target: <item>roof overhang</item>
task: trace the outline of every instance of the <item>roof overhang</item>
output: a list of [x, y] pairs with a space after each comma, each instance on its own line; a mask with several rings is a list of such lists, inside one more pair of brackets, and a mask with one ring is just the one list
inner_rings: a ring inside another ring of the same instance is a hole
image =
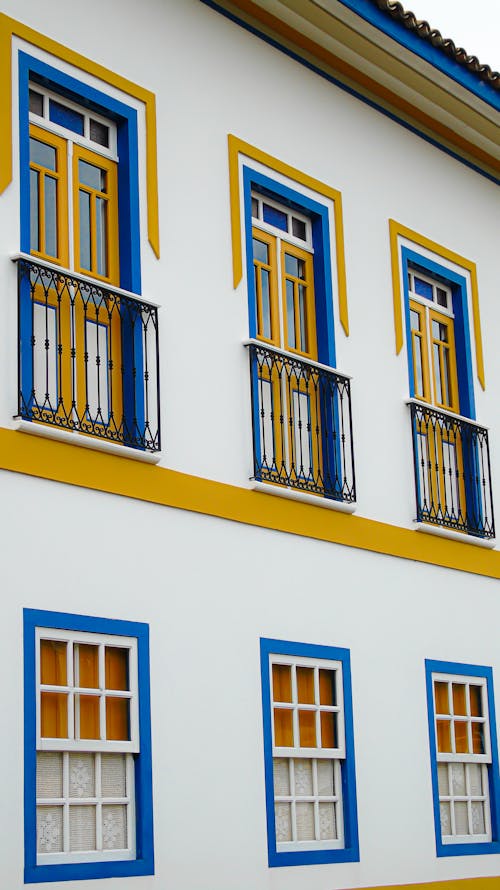
[[500, 178], [500, 92], [468, 70], [381, 10], [370, 0], [202, 0], [211, 6], [229, 14], [232, 18], [335, 82], [498, 182]]

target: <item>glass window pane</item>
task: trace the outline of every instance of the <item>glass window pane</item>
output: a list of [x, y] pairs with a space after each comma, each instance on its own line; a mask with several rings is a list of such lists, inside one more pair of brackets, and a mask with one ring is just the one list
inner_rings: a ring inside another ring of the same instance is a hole
[[271, 328], [270, 294], [270, 276], [268, 271], [264, 269], [261, 269], [261, 302], [262, 324], [261, 336], [270, 339], [272, 335]]
[[94, 190], [104, 192], [106, 191], [106, 172], [99, 167], [96, 166], [80, 159], [79, 162], [79, 180], [80, 184], [84, 185]]
[[314, 683], [314, 668], [298, 667], [296, 670], [297, 682], [298, 702], [302, 703], [313, 704], [315, 703]]
[[464, 801], [460, 801], [454, 803], [455, 823], [455, 834], [463, 836], [469, 834], [469, 829], [467, 807], [467, 803]]
[[32, 137], [30, 139], [30, 163], [35, 164], [55, 172], [57, 168], [56, 165], [57, 157], [56, 148]]
[[292, 840], [291, 807], [291, 803], [280, 803], [275, 804], [275, 816], [276, 838], [276, 843], [287, 842]]
[[420, 331], [420, 314], [414, 310], [410, 310], [410, 318], [411, 330]]
[[259, 204], [258, 206], [258, 201], [256, 198], [252, 197], [251, 202], [251, 209], [252, 217], [256, 219], [260, 218], [259, 217], [258, 214]]
[[453, 763], [451, 768], [452, 778], [452, 794], [456, 796], [465, 796], [466, 792], [465, 765], [462, 763]]
[[55, 100], [49, 99], [49, 116], [51, 121], [80, 135], [84, 135], [84, 115]]
[[450, 712], [448, 697], [448, 684], [444, 682], [435, 681], [434, 685], [435, 699], [435, 705], [436, 713], [443, 714], [449, 714]]
[[472, 829], [472, 834], [485, 834], [486, 832], [484, 809], [484, 804], [481, 802], [472, 802], [471, 805]]
[[309, 802], [301, 802], [296, 804], [297, 841], [309, 841], [315, 839], [314, 814], [314, 804]]
[[271, 206], [269, 204], [263, 203], [263, 218], [265, 222], [284, 231], [288, 231], [288, 218], [286, 213]]
[[94, 797], [96, 793], [95, 781], [96, 765], [96, 755], [91, 753], [77, 752], [79, 753], [69, 754], [69, 797], [74, 798], [85, 798]]
[[451, 753], [451, 746], [450, 723], [449, 721], [442, 720], [438, 720], [436, 724], [437, 734], [437, 740], [438, 752], [443, 753]]
[[288, 339], [288, 346], [291, 348], [296, 348], [295, 318], [294, 313], [294, 285], [292, 281], [286, 279], [286, 305], [287, 317]]
[[109, 147], [109, 127], [102, 123], [91, 118], [89, 132], [90, 140], [95, 142], [100, 145], [105, 147]]
[[29, 89], [29, 110], [30, 112], [39, 116], [43, 116], [43, 95], [32, 89]]
[[66, 694], [49, 692], [41, 692], [41, 736], [44, 738], [68, 738], [68, 725], [67, 704], [68, 698]]
[[418, 277], [415, 275], [413, 276], [414, 286], [414, 293], [419, 295], [430, 300], [434, 299], [433, 298], [433, 288], [431, 284]]
[[105, 653], [105, 679], [106, 689], [120, 690], [125, 691], [129, 690], [128, 663], [129, 651], [124, 648], [112, 647], [106, 646]]
[[439, 404], [443, 404], [442, 394], [441, 377], [441, 354], [440, 349], [438, 345], [434, 344], [434, 379], [436, 391], [436, 399]]
[[306, 288], [300, 284], [298, 288], [299, 300], [299, 313], [300, 335], [300, 349], [304, 352], [308, 352], [307, 324], [306, 323]]
[[316, 712], [314, 711], [299, 710], [298, 714], [299, 720], [299, 728], [300, 746], [308, 748], [315, 747], [317, 746], [316, 733]]
[[457, 753], [469, 753], [468, 735], [467, 728], [467, 722], [463, 721], [454, 721], [455, 749]]
[[321, 733], [321, 748], [336, 748], [336, 726], [337, 714], [330, 712], [323, 711], [320, 713]]
[[441, 831], [443, 836], [451, 836], [451, 826], [450, 803], [448, 802], [440, 802], [440, 817]]
[[449, 783], [448, 764], [444, 763], [437, 763], [438, 777], [438, 786], [440, 796], [445, 796], [449, 795]]
[[438, 305], [446, 307], [448, 306], [448, 295], [446, 291], [436, 286], [436, 301]]
[[336, 839], [337, 836], [335, 814], [335, 805], [332, 803], [323, 803], [319, 803], [318, 811], [319, 813], [320, 840], [325, 840]]
[[466, 703], [466, 688], [464, 684], [452, 683], [453, 710], [455, 715], [465, 716], [467, 714]]
[[274, 664], [272, 667], [273, 689], [273, 697], [274, 701], [285, 702], [292, 702], [291, 681], [291, 668], [287, 665]]
[[37, 852], [41, 854], [46, 853], [55, 853], [63, 851], [63, 810], [62, 806], [39, 806], [37, 810]]
[[[101, 735], [100, 732], [100, 702], [98, 696], [80, 695], [75, 695], [75, 736], [84, 739], [99, 739]], [[77, 731], [79, 718], [79, 733]]]
[[90, 220], [90, 195], [86, 192], [79, 190], [80, 236], [80, 267], [86, 270], [91, 270], [91, 243]]
[[99, 275], [105, 276], [108, 274], [107, 269], [107, 202], [104, 198], [96, 197], [96, 235], [97, 257], [97, 271]]
[[285, 252], [285, 270], [287, 274], [297, 278], [300, 277], [299, 274], [299, 259], [296, 257]]
[[484, 728], [484, 724], [480, 723], [471, 723], [473, 753], [477, 754], [481, 754], [485, 753]]
[[273, 758], [273, 778], [274, 792], [276, 796], [290, 796], [290, 779], [289, 760], [285, 758]]
[[483, 716], [482, 701], [482, 686], [472, 685], [469, 687], [470, 703], [470, 710], [471, 716], [479, 717]]
[[45, 176], [44, 180], [45, 194], [45, 253], [52, 257], [58, 257], [57, 234], [57, 183], [55, 179], [49, 176]]
[[449, 349], [445, 348], [443, 351], [444, 367], [444, 375], [445, 397], [444, 405], [451, 405], [451, 377], [450, 360]]
[[424, 395], [423, 369], [422, 364], [422, 345], [420, 337], [416, 336], [413, 339], [413, 345], [415, 364], [415, 386], [416, 394], [420, 396]]
[[99, 682], [98, 647], [93, 645], [81, 644], [75, 645], [75, 685], [86, 688], [99, 688]]
[[313, 768], [311, 759], [294, 759], [294, 776], [295, 794], [297, 797], [304, 796], [313, 796]]
[[306, 240], [306, 226], [305, 222], [295, 217], [292, 217], [292, 232], [294, 236], [302, 240]]
[[274, 722], [275, 746], [280, 747], [293, 747], [293, 736], [292, 711], [287, 709], [279, 708], [274, 708]]
[[109, 740], [130, 740], [129, 700], [115, 697], [106, 696], [106, 738]]
[[40, 640], [40, 663], [41, 683], [45, 685], [50, 685], [63, 686], [67, 685], [67, 643], [63, 641], [45, 640]]
[[35, 251], [40, 251], [39, 238], [39, 172], [30, 168], [30, 250]]
[[336, 696], [335, 671], [324, 669], [319, 669], [319, 683], [320, 703], [324, 705], [336, 705]]
[[78, 852], [92, 850], [96, 850], [96, 807], [78, 805], [69, 807], [70, 851]]
[[253, 255], [255, 260], [261, 263], [269, 265], [269, 248], [268, 244], [259, 240], [255, 238], [253, 240]]

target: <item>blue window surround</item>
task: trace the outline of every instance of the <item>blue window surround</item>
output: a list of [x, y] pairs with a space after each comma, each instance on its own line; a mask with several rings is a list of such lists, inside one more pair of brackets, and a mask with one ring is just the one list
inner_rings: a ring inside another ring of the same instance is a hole
[[[425, 664], [431, 770], [434, 811], [434, 820], [436, 843], [436, 852], [438, 857], [500, 853], [499, 829], [500, 825], [500, 784], [495, 711], [493, 689], [493, 673], [491, 667], [470, 665], [426, 659]], [[486, 678], [492, 761], [488, 768], [492, 834], [493, 840], [488, 843], [443, 844], [441, 838], [436, 742], [435, 739], [432, 673], [451, 674]]]
[[[24, 740], [25, 758], [24, 779], [25, 883], [32, 883], [154, 874], [152, 782], [150, 709], [149, 651], [149, 625], [142, 623], [38, 610], [24, 609]], [[140, 754], [135, 756], [136, 849], [136, 860], [42, 865], [36, 865], [36, 664], [35, 631], [37, 627], [136, 637], [138, 652], [138, 667]]]
[[[359, 861], [359, 848], [357, 815], [355, 765], [350, 656], [349, 650], [334, 647], [260, 638], [263, 722], [268, 851], [268, 866], [273, 867]], [[341, 764], [345, 846], [341, 849], [306, 851], [277, 852], [275, 828], [272, 741], [272, 717], [270, 705], [270, 683], [269, 656], [281, 654], [316, 659], [339, 660], [342, 664], [346, 759]]]
[[467, 282], [465, 278], [447, 267], [422, 255], [415, 251], [403, 246], [401, 250], [402, 268], [405, 302], [405, 319], [409, 374], [410, 396], [414, 398], [415, 390], [414, 385], [409, 305], [408, 270], [419, 271], [451, 287], [453, 303], [457, 373], [459, 394], [460, 414], [475, 420], [475, 407], [468, 307], [467, 290]]
[[[30, 254], [29, 120], [29, 81], [40, 83], [57, 93], [114, 121], [117, 127], [118, 173], [118, 207], [120, 287], [137, 295], [141, 294], [140, 237], [137, 114], [133, 108], [23, 52], [19, 52], [20, 200], [20, 248], [23, 253]], [[140, 383], [143, 379], [142, 354], [142, 332], [138, 321], [133, 335], [124, 336], [122, 342], [124, 377], [123, 403], [125, 416], [131, 429], [136, 423], [139, 428], [144, 425], [144, 396]], [[25, 405], [31, 405], [33, 385], [32, 351], [30, 346], [32, 337], [32, 316], [28, 282], [24, 282], [26, 294], [21, 301], [20, 334], [22, 361], [22, 380], [20, 384]], [[135, 361], [135, 377], [131, 372]]]

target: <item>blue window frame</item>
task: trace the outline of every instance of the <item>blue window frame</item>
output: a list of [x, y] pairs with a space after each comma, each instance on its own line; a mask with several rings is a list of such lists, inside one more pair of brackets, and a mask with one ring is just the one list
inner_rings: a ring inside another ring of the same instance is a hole
[[433, 796], [436, 851], [438, 856], [454, 856], [500, 852], [499, 828], [500, 822], [500, 787], [492, 668], [431, 660], [425, 660], [431, 770]]
[[[24, 781], [25, 883], [154, 874], [149, 665], [149, 626], [142, 623], [53, 612], [24, 609], [24, 734], [25, 766]], [[93, 735], [82, 731], [85, 699], [88, 721], [90, 696], [78, 693], [78, 686], [94, 688], [94, 701], [100, 701], [101, 732]], [[93, 836], [98, 837], [99, 825], [102, 841], [80, 846], [72, 838], [88, 837], [88, 825], [78, 823], [82, 810], [99, 812]], [[83, 659], [90, 655], [99, 648], [100, 680], [82, 680]], [[107, 657], [117, 653], [121, 658], [126, 679], [121, 683], [108, 678]], [[128, 718], [113, 722], [107, 692], [118, 689], [129, 690], [110, 697], [123, 713], [123, 704], [128, 708]], [[121, 842], [117, 841], [120, 819], [126, 837], [134, 839], [127, 854], [120, 850]], [[56, 664], [64, 677], [44, 677], [44, 664]], [[104, 775], [109, 786], [122, 769], [124, 790], [105, 787]], [[76, 763], [78, 788], [72, 791], [71, 763]], [[68, 766], [61, 766], [61, 779], [53, 766], [58, 759], [68, 758]], [[44, 662], [43, 645], [50, 647], [49, 662]], [[43, 758], [53, 758], [45, 775]], [[89, 798], [86, 807], [78, 806], [81, 796]], [[128, 728], [122, 733], [114, 731], [120, 723]], [[58, 689], [50, 691], [44, 684], [54, 683]], [[37, 819], [37, 801], [44, 816]], [[127, 660], [123, 662], [123, 652], [134, 653]], [[51, 831], [47, 834], [47, 813], [51, 821]], [[85, 764], [95, 758], [95, 768]], [[82, 786], [90, 781], [89, 794]], [[130, 816], [134, 816], [134, 824], [126, 824]], [[128, 741], [107, 741], [126, 737]], [[127, 816], [122, 817], [127, 803]], [[85, 779], [85, 771], [93, 777]], [[42, 704], [43, 695], [49, 700]]]
[[340, 648], [268, 639], [260, 639], [261, 663], [268, 853], [269, 867], [359, 861], [350, 659], [349, 650]]

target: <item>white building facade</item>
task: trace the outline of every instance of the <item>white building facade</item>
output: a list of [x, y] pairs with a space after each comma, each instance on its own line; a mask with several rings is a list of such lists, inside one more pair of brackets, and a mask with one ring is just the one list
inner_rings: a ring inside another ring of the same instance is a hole
[[0, 15], [0, 277], [4, 316], [0, 337], [0, 463], [3, 617], [4, 805], [1, 810], [2, 886], [14, 890], [33, 882], [93, 889], [100, 881], [137, 890], [353, 890], [396, 886], [441, 890], [494, 890], [500, 886], [500, 784], [495, 706], [498, 702], [500, 558], [494, 530], [500, 495], [498, 236], [499, 76], [475, 63], [382, 0], [321, 0], [317, 2], [149, 0], [144, 4], [92, 0], [64, 17], [58, 1], [3, 0]]

